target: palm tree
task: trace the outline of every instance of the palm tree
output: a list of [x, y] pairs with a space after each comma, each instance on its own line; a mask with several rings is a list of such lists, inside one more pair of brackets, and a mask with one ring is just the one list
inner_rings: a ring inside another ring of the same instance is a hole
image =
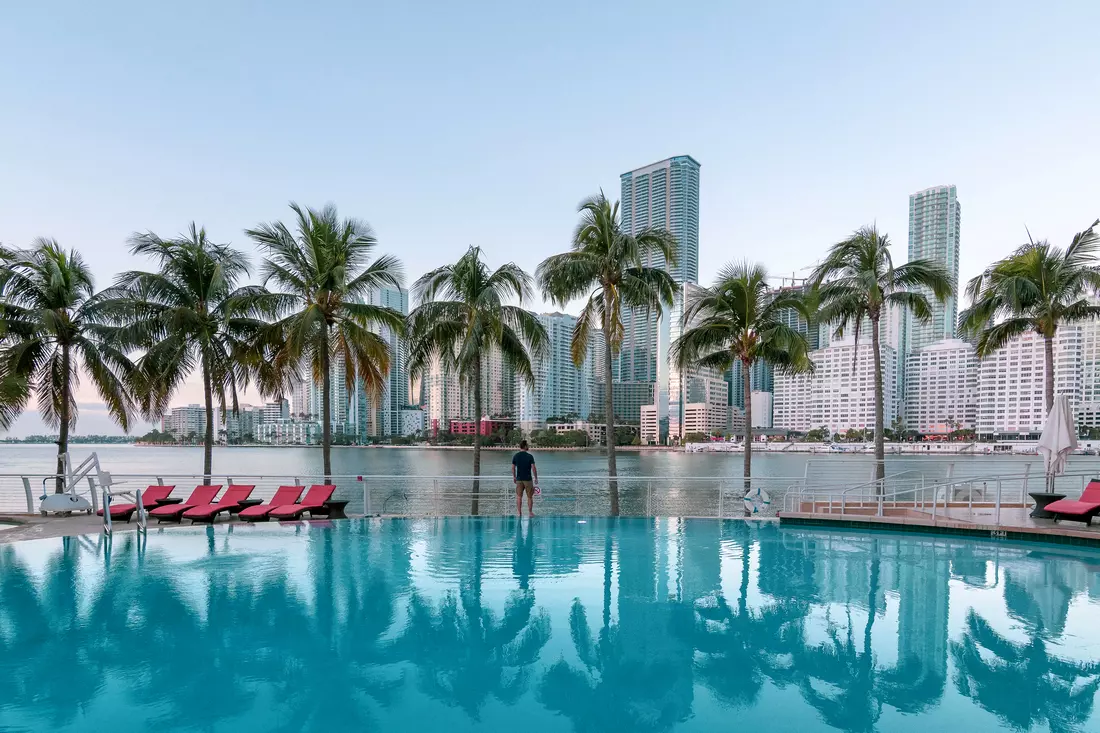
[[582, 202], [578, 210], [581, 217], [573, 236], [570, 251], [549, 257], [538, 266], [536, 274], [544, 296], [563, 307], [571, 301], [580, 298], [588, 298], [574, 327], [570, 352], [575, 364], [581, 365], [586, 357], [594, 330], [601, 329], [604, 341], [604, 365], [606, 440], [608, 458], [610, 509], [613, 517], [619, 514], [614, 423], [615, 419], [612, 363], [622, 344], [624, 333], [622, 317], [624, 308], [634, 308], [649, 313], [671, 306], [679, 286], [663, 266], [650, 266], [655, 262], [663, 262], [670, 266], [676, 264], [676, 239], [666, 229], [646, 228], [632, 235], [622, 230], [619, 215], [619, 203], [611, 204], [602, 192]]
[[694, 290], [685, 296], [684, 321], [686, 329], [673, 346], [673, 359], [678, 363], [681, 374], [690, 367], [715, 369], [722, 373], [737, 363], [741, 367], [745, 418], [744, 489], [750, 488], [752, 450], [751, 369], [759, 361], [775, 370], [786, 373], [808, 373], [813, 371], [806, 335], [789, 325], [783, 317], [793, 311], [809, 321], [810, 315], [804, 299], [794, 290], [772, 290], [768, 284], [768, 272], [761, 266], [745, 262], [728, 264], [720, 271], [713, 286]]
[[116, 323], [122, 346], [144, 350], [138, 362], [138, 401], [149, 419], [164, 414], [169, 402], [184, 380], [197, 369], [201, 373], [205, 408], [203, 472], [207, 483], [211, 478], [215, 396], [224, 416], [228, 408], [237, 413], [239, 390], [244, 389], [259, 361], [253, 347], [273, 307], [271, 296], [258, 286], [238, 286], [238, 282], [250, 273], [246, 255], [228, 245], [212, 242], [204, 229], [191, 222], [187, 233], [167, 240], [151, 232], [136, 233], [129, 238], [131, 255], [151, 258], [158, 268], [156, 272], [130, 271], [120, 274], [114, 287], [105, 292], [105, 308]]
[[404, 329], [404, 315], [392, 309], [362, 302], [369, 293], [381, 287], [401, 288], [404, 277], [399, 259], [385, 254], [370, 261], [378, 242], [368, 224], [356, 219], [341, 219], [333, 204], [318, 210], [290, 204], [296, 218], [296, 234], [283, 222], [266, 223], [246, 231], [266, 255], [262, 269], [262, 284], [279, 287], [277, 309], [280, 315], [268, 344], [273, 369], [269, 377], [260, 379], [267, 392], [281, 392], [288, 381], [300, 380], [299, 367], [307, 365], [313, 382], [321, 385], [323, 465], [326, 483], [331, 479], [332, 409], [332, 359], [342, 361], [347, 389], [351, 393], [358, 378], [375, 403], [380, 398], [392, 362], [387, 341], [371, 329], [389, 329], [400, 334]]
[[853, 368], [857, 357], [860, 332], [866, 318], [870, 327], [874, 365], [876, 478], [880, 492], [885, 475], [884, 452], [884, 416], [880, 324], [893, 306], [910, 311], [920, 321], [931, 319], [931, 308], [927, 296], [928, 292], [941, 303], [953, 294], [955, 285], [944, 267], [932, 261], [920, 259], [895, 267], [889, 251], [888, 235], [871, 226], [858, 229], [848, 238], [832, 246], [823, 262], [816, 267], [810, 278], [814, 296], [820, 305], [819, 322], [835, 325], [835, 333], [839, 338], [850, 325], [854, 329]]
[[963, 331], [977, 338], [977, 354], [984, 359], [1014, 338], [1030, 330], [1043, 337], [1045, 349], [1045, 407], [1048, 411], [1053, 404], [1054, 390], [1053, 342], [1059, 326], [1072, 322], [1100, 317], [1100, 306], [1090, 299], [1100, 288], [1100, 270], [1096, 258], [1100, 237], [1097, 221], [1083, 231], [1077, 233], [1064, 251], [1044, 241], [1031, 240], [1009, 256], [997, 262], [969, 282], [966, 291], [971, 304], [960, 316], [960, 324]]
[[[434, 269], [417, 280], [412, 291], [418, 304], [409, 318], [409, 371], [412, 380], [423, 378], [432, 367], [456, 374], [472, 391], [475, 428], [473, 439], [473, 476], [479, 477], [481, 456], [482, 378], [485, 361], [490, 353], [499, 353], [503, 363], [528, 385], [534, 380], [532, 361], [544, 359], [547, 346], [546, 330], [536, 316], [519, 306], [506, 304], [506, 299], [515, 298], [521, 304], [532, 297], [531, 277], [513, 262], [491, 271], [482, 259], [480, 248], [471, 246], [457, 262]], [[473, 486], [472, 514], [479, 514], [479, 481], [475, 478]]]
[[1046, 635], [1041, 625], [1028, 629], [1028, 640], [1015, 642], [998, 633], [972, 609], [968, 613], [962, 640], [951, 642], [951, 653], [956, 669], [956, 685], [960, 694], [973, 700], [1016, 730], [1027, 730], [1045, 725], [1051, 732], [1060, 733], [1076, 730], [1091, 717], [1095, 697], [1100, 685], [1100, 664], [1071, 661], [1054, 656], [1044, 640]]
[[75, 393], [82, 372], [87, 373], [112, 418], [128, 432], [132, 405], [126, 385], [134, 366], [113, 338], [113, 330], [103, 322], [102, 299], [95, 295], [92, 274], [76, 250], [64, 250], [55, 240], [40, 238], [28, 250], [7, 250], [2, 258], [7, 262], [0, 270], [0, 298], [4, 303], [0, 318], [0, 391], [6, 408], [0, 412], [0, 420], [6, 425], [24, 410], [33, 394], [44, 423], [59, 430], [55, 491], [64, 492], [64, 458], [68, 448], [69, 431], [78, 415]]

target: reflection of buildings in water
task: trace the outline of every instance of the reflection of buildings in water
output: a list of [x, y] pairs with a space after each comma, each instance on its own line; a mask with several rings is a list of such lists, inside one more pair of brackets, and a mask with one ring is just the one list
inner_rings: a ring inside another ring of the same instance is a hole
[[723, 524], [712, 520], [683, 519], [679, 521], [678, 544], [680, 559], [679, 572], [673, 573], [681, 600], [689, 606], [698, 599], [721, 590], [721, 534], [723, 530]]
[[945, 547], [939, 542], [908, 539], [904, 541], [880, 541], [881, 554], [892, 558], [894, 582], [888, 590], [896, 589], [899, 600], [897, 666], [882, 673], [892, 683], [886, 701], [903, 712], [917, 712], [935, 704], [942, 697], [947, 677], [949, 585], [950, 564]]
[[759, 545], [760, 558], [758, 584], [763, 593], [777, 600], [795, 600], [811, 603], [820, 601], [814, 558], [817, 553], [817, 539], [807, 532], [790, 532], [781, 530], [763, 539]]

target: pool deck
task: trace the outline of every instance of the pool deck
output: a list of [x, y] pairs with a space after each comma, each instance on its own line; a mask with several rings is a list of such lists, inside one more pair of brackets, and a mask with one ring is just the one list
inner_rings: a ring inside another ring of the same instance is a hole
[[935, 516], [929, 510], [909, 509], [892, 516], [861, 515], [856, 513], [800, 512], [780, 512], [780, 523], [869, 529], [874, 528], [899, 531], [932, 532], [1062, 543], [1100, 546], [1100, 519], [1090, 527], [1081, 522], [1063, 521], [1057, 523], [1052, 519], [1038, 519], [1030, 517], [1031, 507], [980, 507], [952, 506], [945, 510], [941, 508]]

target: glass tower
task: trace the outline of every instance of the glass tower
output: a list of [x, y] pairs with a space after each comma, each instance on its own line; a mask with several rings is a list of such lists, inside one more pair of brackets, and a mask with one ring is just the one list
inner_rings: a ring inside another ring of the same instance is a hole
[[[920, 259], [930, 260], [944, 266], [957, 287], [958, 281], [961, 213], [955, 185], [932, 187], [909, 196], [908, 260]], [[906, 351], [911, 352], [941, 340], [956, 337], [957, 296], [950, 297], [943, 303], [936, 302], [930, 291], [923, 291], [932, 307], [932, 319], [923, 323], [908, 315]]]
[[[666, 159], [621, 175], [621, 225], [624, 232], [635, 235], [647, 228], [663, 228], [672, 233], [677, 240], [677, 263], [669, 267], [661, 255], [650, 256], [644, 265], [667, 268], [678, 283], [698, 284], [699, 234], [699, 164], [693, 157], [684, 155]], [[678, 314], [681, 307], [679, 301], [670, 312], [659, 313], [640, 311], [623, 313], [624, 337], [618, 358], [613, 365], [614, 381], [657, 385], [656, 402], [660, 421], [668, 418], [670, 383], [668, 348], [678, 335]], [[635, 422], [641, 416], [631, 414], [628, 419]]]

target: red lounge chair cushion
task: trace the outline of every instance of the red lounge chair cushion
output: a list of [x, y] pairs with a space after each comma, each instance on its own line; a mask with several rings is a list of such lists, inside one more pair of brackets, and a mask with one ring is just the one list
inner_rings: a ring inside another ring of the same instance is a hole
[[278, 489], [269, 503], [246, 508], [240, 512], [238, 516], [242, 518], [250, 518], [263, 517], [276, 508], [288, 505], [293, 505], [301, 495], [305, 487], [297, 486], [283, 486]]
[[271, 510], [270, 516], [277, 517], [292, 517], [299, 516], [306, 511], [321, 508], [325, 501], [329, 500], [336, 489], [335, 485], [313, 485], [300, 504], [291, 504], [277, 507]]
[[191, 508], [184, 512], [184, 518], [208, 518], [220, 512], [236, 506], [250, 495], [255, 486], [250, 485], [245, 486], [235, 485], [230, 485], [221, 499], [217, 502]]
[[1086, 515], [1100, 508], [1100, 502], [1089, 502], [1077, 500], [1063, 499], [1049, 504], [1043, 509], [1055, 513], [1069, 515]]
[[[175, 487], [174, 486], [160, 486], [152, 485], [142, 492], [142, 504], [147, 509], [155, 505], [163, 499], [168, 497]], [[111, 517], [122, 517], [136, 509], [136, 503], [111, 504]], [[97, 511], [97, 515], [102, 516], [104, 511], [101, 509]]]
[[214, 498], [221, 489], [221, 485], [203, 485], [197, 487], [186, 501], [181, 504], [169, 505], [158, 507], [150, 511], [149, 515], [155, 517], [174, 517], [196, 506], [204, 506], [213, 502]]

